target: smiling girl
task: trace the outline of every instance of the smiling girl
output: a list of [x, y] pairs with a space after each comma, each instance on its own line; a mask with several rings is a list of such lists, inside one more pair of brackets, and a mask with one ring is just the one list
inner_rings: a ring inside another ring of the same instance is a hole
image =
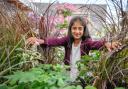
[[64, 62], [66, 65], [70, 65], [70, 67], [71, 71], [70, 69], [71, 80], [74, 81], [78, 75], [78, 70], [76, 64], [77, 61], [80, 60], [81, 60], [81, 56], [86, 55], [84, 54], [89, 54], [89, 51], [92, 50], [97, 50], [104, 46], [110, 51], [112, 51], [112, 50], [117, 48], [119, 45], [119, 43], [118, 42], [114, 42], [110, 43], [105, 41], [106, 40], [93, 41], [90, 36], [87, 27], [86, 23], [83, 17], [77, 16], [73, 18], [72, 18], [69, 24], [68, 33], [68, 35], [64, 37], [60, 38], [52, 38], [38, 39], [35, 37], [31, 37], [27, 40], [29, 44], [33, 44], [38, 43], [38, 45], [40, 45], [44, 47], [52, 46], [56, 47], [54, 46], [64, 46], [65, 50], [65, 53]]

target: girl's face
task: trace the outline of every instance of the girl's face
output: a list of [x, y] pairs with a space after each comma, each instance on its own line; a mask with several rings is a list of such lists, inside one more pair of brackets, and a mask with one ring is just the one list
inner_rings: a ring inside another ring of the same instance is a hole
[[74, 38], [74, 40], [81, 40], [82, 35], [83, 37], [84, 31], [84, 27], [82, 26], [80, 21], [78, 20], [76, 21], [75, 21], [71, 28], [71, 32]]

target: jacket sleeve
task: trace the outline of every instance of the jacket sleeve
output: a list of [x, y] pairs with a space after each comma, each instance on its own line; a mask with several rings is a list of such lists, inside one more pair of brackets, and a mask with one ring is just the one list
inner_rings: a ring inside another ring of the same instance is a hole
[[87, 47], [91, 50], [97, 50], [102, 48], [106, 42], [104, 38], [104, 40], [93, 41], [91, 38], [87, 39], [86, 43], [87, 41]]
[[40, 45], [43, 47], [46, 46], [52, 47], [51, 46], [53, 47], [58, 46], [65, 46], [66, 45], [68, 41], [68, 37], [64, 37], [60, 38], [48, 38], [44, 39], [44, 43]]

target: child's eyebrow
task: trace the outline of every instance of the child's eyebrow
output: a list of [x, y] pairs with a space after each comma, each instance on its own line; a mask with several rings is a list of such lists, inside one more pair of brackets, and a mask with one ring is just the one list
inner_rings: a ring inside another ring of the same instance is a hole
[[84, 26], [82, 26], [71, 26], [74, 27], [79, 27], [77, 28], [82, 27]]

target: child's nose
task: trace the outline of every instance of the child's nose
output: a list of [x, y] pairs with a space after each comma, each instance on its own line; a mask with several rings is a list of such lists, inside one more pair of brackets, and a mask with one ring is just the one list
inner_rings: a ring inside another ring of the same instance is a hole
[[77, 34], [79, 31], [78, 27], [76, 30]]

